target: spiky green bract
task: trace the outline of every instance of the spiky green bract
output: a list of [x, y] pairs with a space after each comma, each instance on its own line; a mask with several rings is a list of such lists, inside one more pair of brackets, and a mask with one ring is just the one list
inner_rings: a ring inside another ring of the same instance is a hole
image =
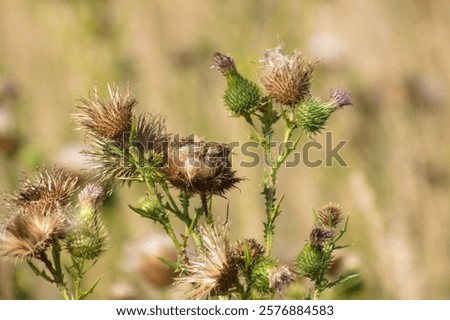
[[229, 110], [232, 116], [238, 117], [242, 116], [249, 122], [251, 122], [250, 115], [254, 113], [258, 108], [260, 104], [261, 96], [260, 91], [257, 85], [251, 81], [243, 77], [237, 70], [233, 58], [217, 52], [214, 56], [214, 63], [213, 67], [220, 71], [227, 79], [227, 87], [223, 97], [224, 103]]
[[260, 91], [257, 85], [251, 81], [245, 78], [235, 71], [236, 72], [231, 72], [225, 75], [227, 79], [227, 86], [223, 98], [225, 104], [230, 111], [232, 116], [238, 117], [242, 116], [246, 118], [249, 118], [251, 114], [255, 112], [259, 107], [261, 98]]
[[269, 275], [271, 271], [276, 269], [278, 265], [277, 261], [270, 257], [260, 257], [254, 264], [252, 269], [249, 281], [249, 287], [253, 290], [257, 297], [262, 299], [267, 298], [271, 298], [275, 292], [274, 288], [271, 288]]
[[311, 244], [307, 244], [300, 253], [297, 257], [297, 270], [300, 276], [303, 276], [308, 278], [315, 282], [319, 282], [323, 277], [325, 273], [329, 268], [332, 262], [333, 257], [331, 247], [324, 245], [321, 249], [315, 247]]
[[310, 135], [314, 135], [321, 132], [325, 127], [327, 121], [331, 115], [335, 110], [331, 102], [324, 102], [317, 98], [313, 98], [302, 102], [298, 105], [296, 109], [296, 113], [297, 125], [306, 133]]
[[88, 224], [82, 223], [72, 228], [66, 237], [66, 243], [67, 249], [73, 258], [85, 260], [92, 260], [97, 258], [106, 250], [108, 243], [108, 239], [106, 229], [101, 221], [97, 221], [97, 223]]

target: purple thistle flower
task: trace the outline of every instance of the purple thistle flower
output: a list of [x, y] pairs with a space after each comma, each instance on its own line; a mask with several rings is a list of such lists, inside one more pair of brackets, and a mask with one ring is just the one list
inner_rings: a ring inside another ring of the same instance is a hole
[[338, 87], [337, 88], [330, 90], [330, 99], [335, 107], [338, 108], [342, 108], [345, 106], [352, 105], [352, 102], [349, 93]]

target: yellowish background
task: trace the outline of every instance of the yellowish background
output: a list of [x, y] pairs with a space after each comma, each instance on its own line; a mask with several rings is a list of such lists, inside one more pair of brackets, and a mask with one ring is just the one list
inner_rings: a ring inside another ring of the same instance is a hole
[[[138, 110], [166, 114], [169, 132], [194, 133], [218, 141], [245, 141], [248, 129], [243, 121], [229, 117], [221, 102], [225, 81], [218, 72], [210, 68], [215, 50], [232, 55], [242, 73], [256, 81], [257, 63], [265, 49], [284, 44], [286, 52], [298, 49], [322, 61], [316, 69], [312, 92], [325, 98], [331, 88], [338, 85], [352, 92], [354, 106], [336, 113], [329, 124], [334, 140], [349, 140], [341, 154], [349, 166], [309, 168], [302, 165], [280, 172], [280, 191], [286, 194], [275, 240], [275, 254], [286, 263], [292, 260], [307, 238], [312, 223], [311, 210], [331, 201], [339, 202], [351, 214], [349, 232], [344, 241], [354, 245], [346, 251], [345, 268], [360, 270], [361, 281], [354, 293], [330, 294], [330, 298], [398, 299], [450, 299], [450, 196], [449, 148], [450, 22], [450, 1], [379, 1], [371, 0], [272, 1], [140, 0], [60, 1], [2, 0], [0, 4], [0, 82], [6, 97], [1, 100], [2, 120], [1, 135], [20, 136], [22, 143], [15, 155], [0, 153], [0, 190], [13, 191], [22, 173], [41, 163], [71, 167], [79, 164], [75, 151], [84, 143], [82, 134], [73, 130], [69, 114], [75, 111], [76, 100], [87, 95], [96, 82], [105, 97], [107, 83], [116, 82], [125, 91], [127, 84], [140, 102]], [[137, 296], [144, 299], [177, 297], [171, 290], [160, 291], [147, 284], [130, 268], [125, 247], [133, 241], [161, 231], [156, 224], [141, 219], [127, 207], [127, 203], [136, 204], [144, 189], [133, 187], [121, 189], [104, 214], [112, 240], [111, 249], [92, 271], [89, 279], [104, 275], [93, 299], [112, 298], [113, 288], [119, 284], [138, 292]], [[233, 239], [252, 236], [262, 241], [263, 204], [260, 192], [260, 168], [239, 168], [240, 155], [235, 155], [234, 164], [238, 174], [247, 178], [240, 188], [228, 195]], [[59, 297], [55, 289], [33, 276], [26, 265], [0, 262], [0, 299], [47, 299]], [[218, 199], [215, 208], [216, 215], [224, 217], [228, 200]]]

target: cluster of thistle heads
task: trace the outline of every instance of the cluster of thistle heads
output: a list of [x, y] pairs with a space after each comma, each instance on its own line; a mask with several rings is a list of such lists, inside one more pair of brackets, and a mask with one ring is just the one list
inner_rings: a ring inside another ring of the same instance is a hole
[[330, 203], [316, 213], [316, 224], [311, 231], [310, 239], [297, 257], [295, 263], [288, 265], [283, 264], [273, 257], [266, 254], [265, 247], [252, 238], [231, 242], [228, 236], [230, 228], [225, 224], [214, 227], [208, 226], [200, 227], [200, 235], [203, 245], [199, 248], [196, 256], [191, 258], [185, 268], [185, 274], [175, 279], [178, 285], [189, 284], [188, 298], [201, 299], [216, 298], [222, 296], [231, 297], [235, 294], [239, 298], [243, 298], [237, 294], [239, 288], [245, 288], [246, 299], [269, 299], [283, 291], [296, 281], [297, 276], [309, 278], [313, 282], [323, 281], [326, 273], [332, 265], [333, 259], [333, 252], [336, 248], [335, 244], [338, 239], [339, 235], [336, 231], [343, 218], [342, 210], [338, 204]]
[[89, 260], [98, 258], [106, 249], [108, 240], [105, 229], [97, 211], [103, 201], [105, 194], [101, 186], [91, 183], [86, 185], [78, 194], [78, 201], [72, 201], [78, 190], [77, 177], [62, 169], [50, 169], [43, 168], [37, 170], [34, 179], [26, 179], [20, 182], [19, 188], [16, 192], [6, 195], [5, 205], [10, 214], [3, 217], [0, 227], [0, 257], [14, 261], [36, 259], [46, 262], [48, 251], [54, 246], [62, 245], [74, 259]]
[[302, 53], [294, 51], [291, 56], [281, 54], [281, 46], [273, 49], [266, 50], [264, 56], [260, 61], [259, 80], [268, 95], [264, 95], [258, 85], [240, 74], [237, 70], [234, 60], [230, 57], [217, 52], [214, 57], [214, 67], [222, 73], [227, 79], [227, 86], [223, 99], [232, 116], [243, 117], [252, 124], [252, 116], [260, 117], [266, 110], [268, 98], [272, 100], [281, 106], [281, 110], [271, 110], [276, 116], [281, 112], [291, 126], [301, 129], [311, 136], [321, 132], [325, 127], [328, 120], [333, 112], [339, 109], [352, 104], [348, 93], [339, 88], [330, 91], [330, 97], [326, 102], [311, 94], [311, 85], [313, 78], [313, 73], [316, 63], [308, 61]]
[[[72, 117], [79, 129], [84, 129], [86, 138], [92, 147], [84, 152], [93, 165], [94, 177], [100, 184], [145, 182], [153, 186], [167, 182], [174, 188], [187, 194], [204, 196], [223, 195], [243, 180], [231, 168], [229, 147], [224, 143], [209, 142], [194, 136], [181, 137], [177, 134], [168, 133], [162, 116], [149, 114], [135, 115], [137, 101], [129, 91], [123, 96], [114, 84], [109, 87], [109, 99], [101, 100], [95, 88], [89, 98], [79, 100], [79, 112]], [[265, 253], [265, 248], [253, 239], [245, 239], [232, 244], [228, 237], [228, 225], [212, 224], [196, 227], [201, 244], [197, 246], [197, 256], [187, 259], [176, 282], [179, 286], [191, 285], [189, 296], [197, 299], [232, 295], [244, 286], [247, 297], [268, 298], [294, 282], [296, 273], [319, 282], [331, 264], [338, 223], [342, 220], [342, 211], [338, 205], [332, 204], [317, 212], [317, 224], [312, 230], [309, 242], [297, 257], [296, 272]], [[72, 257], [80, 259], [96, 259], [105, 249], [108, 238], [97, 211], [106, 194], [97, 184], [89, 184], [79, 193], [78, 202], [72, 200], [78, 189], [77, 179], [63, 170], [57, 169], [50, 170], [42, 169], [37, 172], [35, 180], [22, 181], [17, 192], [7, 196], [6, 204], [11, 214], [3, 221], [0, 236], [0, 256], [17, 260], [37, 258], [45, 262], [47, 249], [62, 242]], [[320, 132], [333, 112], [351, 103], [349, 94], [338, 88], [331, 91], [329, 100], [323, 101], [311, 94], [310, 89], [315, 63], [308, 62], [301, 53], [295, 52], [288, 58], [277, 49], [267, 50], [260, 64], [259, 78], [268, 95], [263, 95], [259, 87], [239, 73], [232, 58], [219, 53], [214, 56], [214, 66], [228, 79], [223, 101], [233, 116], [243, 117], [253, 125], [252, 117], [262, 118], [266, 116], [268, 105], [274, 118], [283, 117], [288, 125], [312, 135]], [[144, 204], [152, 210], [166, 210], [157, 196], [156, 201]], [[279, 109], [272, 109], [272, 101], [280, 105]]]
[[109, 86], [110, 100], [102, 101], [94, 89], [94, 96], [88, 99], [82, 99], [79, 108], [83, 113], [73, 115], [74, 121], [82, 129], [86, 129], [86, 137], [94, 149], [84, 151], [95, 165], [98, 180], [119, 182], [143, 181], [148, 178], [157, 182], [162, 179], [170, 182], [176, 189], [193, 194], [220, 195], [236, 186], [242, 179], [235, 176], [235, 172], [231, 170], [230, 155], [230, 150], [225, 143], [209, 142], [192, 135], [180, 138], [179, 134], [167, 134], [164, 117], [150, 114], [134, 115], [134, 108], [137, 104], [137, 100], [128, 91], [125, 97], [121, 95], [117, 86]]

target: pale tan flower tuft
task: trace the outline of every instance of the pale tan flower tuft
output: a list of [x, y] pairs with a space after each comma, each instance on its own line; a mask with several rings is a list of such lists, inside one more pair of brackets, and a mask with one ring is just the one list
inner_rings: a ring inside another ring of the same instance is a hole
[[67, 222], [65, 216], [60, 212], [55, 212], [51, 214], [42, 215], [38, 211], [34, 214], [30, 214], [18, 213], [7, 222], [0, 232], [0, 257], [12, 260], [20, 260], [38, 257], [56, 240], [65, 234]]
[[12, 194], [6, 195], [5, 204], [9, 209], [17, 209], [23, 212], [28, 212], [33, 213], [38, 212], [42, 214], [46, 214], [46, 212], [53, 212], [68, 205], [73, 195], [77, 189], [77, 182], [78, 178], [72, 175], [68, 172], [62, 169], [53, 169], [49, 171], [46, 168], [37, 170], [36, 175], [32, 180], [28, 179], [21, 181], [19, 186], [19, 190]]
[[286, 105], [293, 106], [310, 96], [310, 89], [314, 64], [306, 60], [300, 52], [294, 51], [290, 57], [281, 53], [281, 47], [265, 50], [264, 58], [260, 60], [260, 71], [259, 75], [261, 83], [271, 95], [275, 101]]
[[78, 107], [83, 113], [73, 115], [74, 122], [80, 126], [80, 128], [86, 129], [86, 134], [98, 139], [121, 140], [123, 132], [130, 132], [132, 123], [132, 111], [138, 102], [128, 90], [125, 96], [120, 95], [118, 86], [114, 85], [108, 85], [110, 98], [105, 102], [100, 99], [96, 88], [94, 88], [93, 97], [86, 98], [81, 99]]
[[281, 265], [276, 268], [269, 271], [269, 286], [270, 288], [276, 290], [280, 295], [284, 288], [288, 286], [293, 282], [294, 282], [294, 276], [293, 272], [291, 272], [287, 266], [283, 265]]
[[188, 264], [184, 268], [185, 274], [175, 280], [178, 285], [188, 284], [192, 286], [190, 290], [187, 294], [188, 298], [197, 299], [206, 299], [229, 294], [231, 290], [235, 287], [238, 280], [238, 268], [237, 259], [228, 239], [228, 229], [227, 225], [222, 225], [218, 227], [209, 226], [201, 227], [199, 231], [203, 246], [199, 251], [195, 257], [191, 257]]

